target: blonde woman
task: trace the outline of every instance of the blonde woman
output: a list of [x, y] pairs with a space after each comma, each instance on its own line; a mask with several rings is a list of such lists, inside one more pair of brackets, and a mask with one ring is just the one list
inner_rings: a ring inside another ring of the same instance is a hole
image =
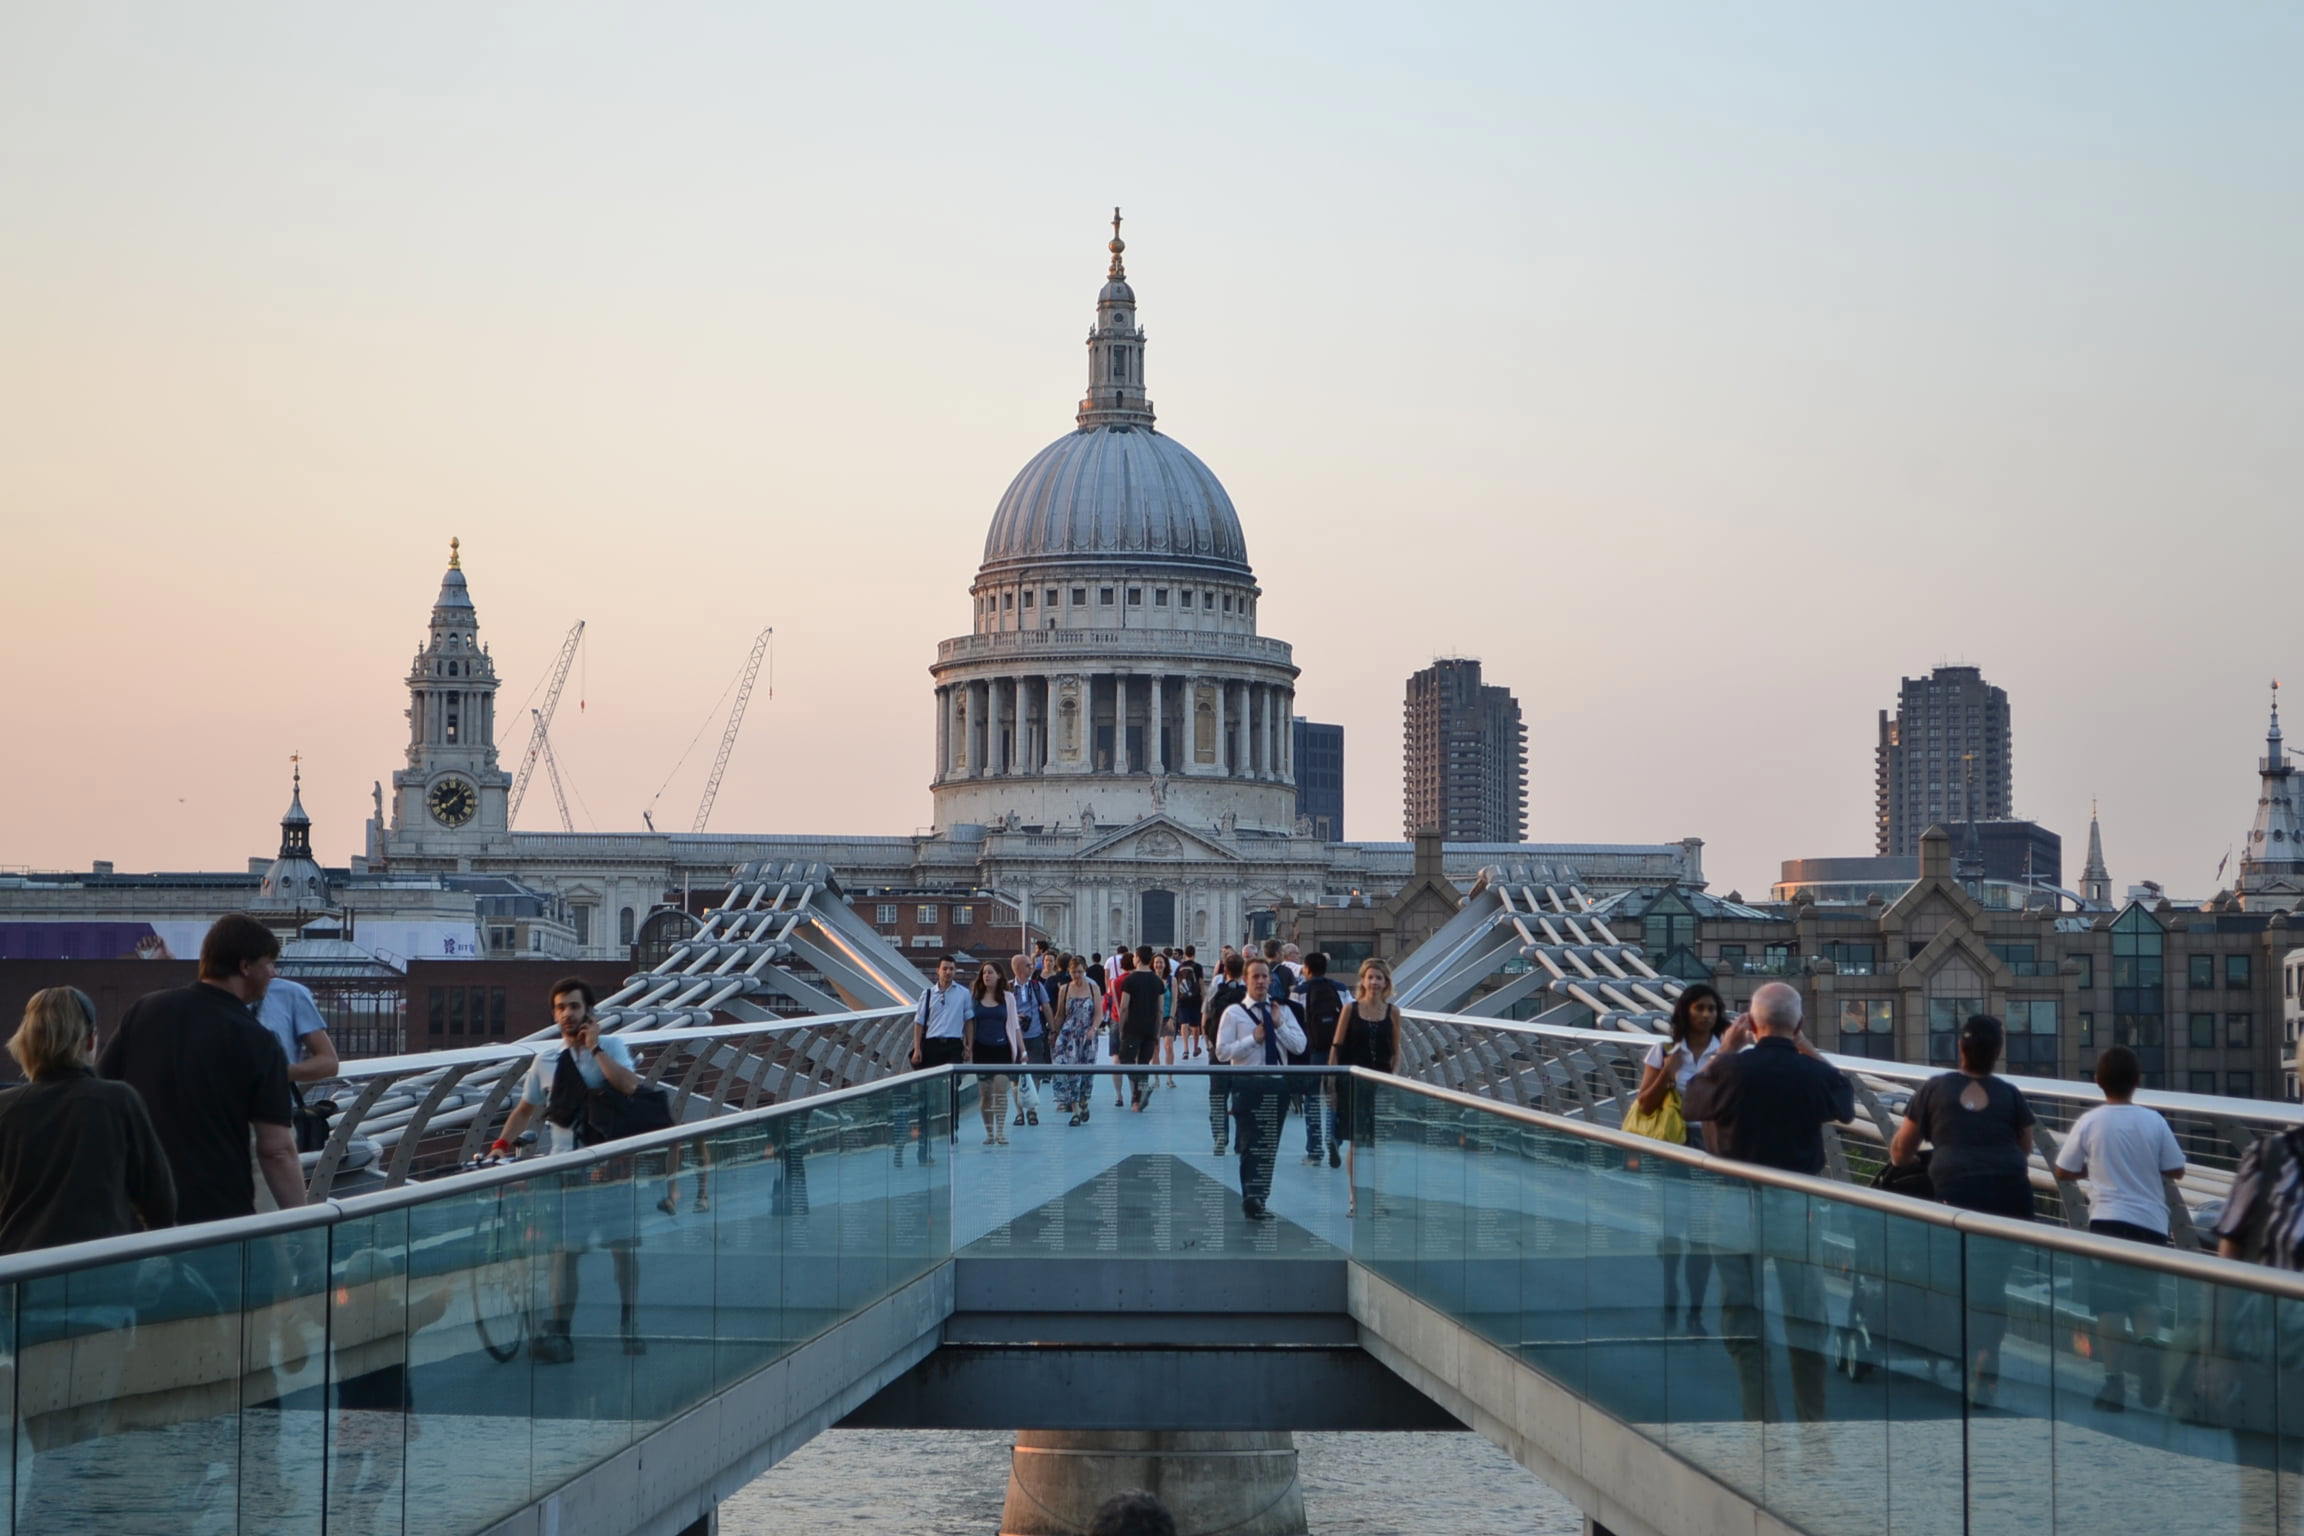
[[54, 987], [33, 994], [8, 1048], [30, 1081], [0, 1092], [0, 1253], [10, 1253], [173, 1225], [178, 1211], [173, 1177], [145, 1105], [133, 1086], [97, 1078], [93, 1070], [97, 1019], [92, 1001], [76, 987]]
[[[1392, 999], [1392, 977], [1387, 963], [1372, 957], [1361, 962], [1354, 996], [1340, 1014], [1328, 1059], [1331, 1065], [1356, 1066], [1388, 1073], [1396, 1071], [1401, 1054], [1401, 1012]], [[1347, 1216], [1355, 1214], [1356, 1191], [1354, 1158], [1359, 1147], [1373, 1138], [1374, 1097], [1362, 1082], [1348, 1077], [1338, 1080], [1338, 1135], [1346, 1144], [1345, 1158], [1349, 1190]]]

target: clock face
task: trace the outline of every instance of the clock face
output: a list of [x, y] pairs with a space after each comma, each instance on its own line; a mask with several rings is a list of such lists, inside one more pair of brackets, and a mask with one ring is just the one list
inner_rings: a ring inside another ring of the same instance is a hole
[[471, 820], [477, 809], [477, 793], [470, 783], [460, 778], [448, 777], [434, 785], [427, 798], [427, 807], [436, 820], [451, 828], [460, 827]]

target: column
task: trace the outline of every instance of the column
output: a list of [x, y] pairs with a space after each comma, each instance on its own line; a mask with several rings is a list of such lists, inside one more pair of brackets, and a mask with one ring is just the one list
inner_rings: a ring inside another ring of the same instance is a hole
[[947, 775], [949, 768], [949, 701], [946, 687], [940, 684], [935, 690], [936, 712], [935, 737], [935, 767], [933, 779], [940, 783]]
[[1155, 672], [1150, 679], [1148, 742], [1150, 770], [1156, 776], [1167, 772], [1163, 739], [1164, 695], [1164, 676]]
[[987, 681], [986, 742], [986, 773], [997, 776], [1006, 770], [1000, 745], [1003, 712], [1002, 679], [995, 678]]
[[1291, 783], [1295, 780], [1294, 745], [1295, 739], [1293, 729], [1294, 703], [1293, 688], [1284, 691], [1284, 749], [1282, 762], [1284, 775]]
[[1052, 765], [1053, 675], [1044, 673], [1039, 676], [1040, 724], [1035, 772], [1045, 775]]
[[1245, 764], [1251, 777], [1259, 779], [1266, 777], [1264, 755], [1265, 710], [1263, 685], [1251, 682], [1244, 685], [1245, 699], [1245, 717], [1247, 736]]
[[1214, 733], [1216, 761], [1211, 771], [1219, 777], [1228, 772], [1226, 759], [1227, 695], [1228, 684], [1223, 679], [1212, 679], [1212, 693], [1214, 708]]

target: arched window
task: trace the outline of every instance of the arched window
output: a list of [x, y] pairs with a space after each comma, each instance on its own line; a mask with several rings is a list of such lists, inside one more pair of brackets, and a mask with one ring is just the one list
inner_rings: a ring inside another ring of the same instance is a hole
[[625, 906], [620, 909], [618, 920], [618, 943], [629, 947], [634, 942], [636, 927], [636, 915], [633, 907]]

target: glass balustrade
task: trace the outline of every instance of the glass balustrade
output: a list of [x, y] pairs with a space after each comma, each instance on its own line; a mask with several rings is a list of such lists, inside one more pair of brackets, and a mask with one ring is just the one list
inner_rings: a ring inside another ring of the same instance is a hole
[[1353, 1256], [1379, 1274], [1815, 1536], [2037, 1536], [2118, 1529], [2271, 1532], [2304, 1524], [2303, 1446], [2292, 1432], [2304, 1409], [2304, 1302], [2243, 1284], [2253, 1270], [2187, 1259], [2181, 1273], [2124, 1260], [2120, 1244], [1970, 1217], [1949, 1225], [1943, 1208], [1860, 1191], [1830, 1192], [1753, 1179], [1656, 1152], [1612, 1132], [1595, 1135], [1399, 1082], [1372, 1083], [1374, 1137], [1360, 1151]]
[[[2304, 1307], [2287, 1281], [2188, 1256], [2155, 1268], [2134, 1251], [2045, 1228], [1962, 1218], [1888, 1196], [1760, 1177], [1590, 1128], [1371, 1074], [1234, 1072], [1034, 1069], [1039, 1124], [1014, 1125], [1018, 1072], [969, 1069], [902, 1079], [705, 1125], [622, 1152], [534, 1162], [246, 1223], [205, 1244], [196, 1232], [132, 1238], [77, 1266], [27, 1254], [0, 1265], [0, 1325], [13, 1456], [0, 1459], [13, 1530], [455, 1536], [507, 1516], [953, 1257], [1354, 1261], [1815, 1536], [2181, 1530], [2271, 1532], [2304, 1526]], [[1336, 1110], [1350, 1170], [1307, 1156], [1307, 1126]]]

